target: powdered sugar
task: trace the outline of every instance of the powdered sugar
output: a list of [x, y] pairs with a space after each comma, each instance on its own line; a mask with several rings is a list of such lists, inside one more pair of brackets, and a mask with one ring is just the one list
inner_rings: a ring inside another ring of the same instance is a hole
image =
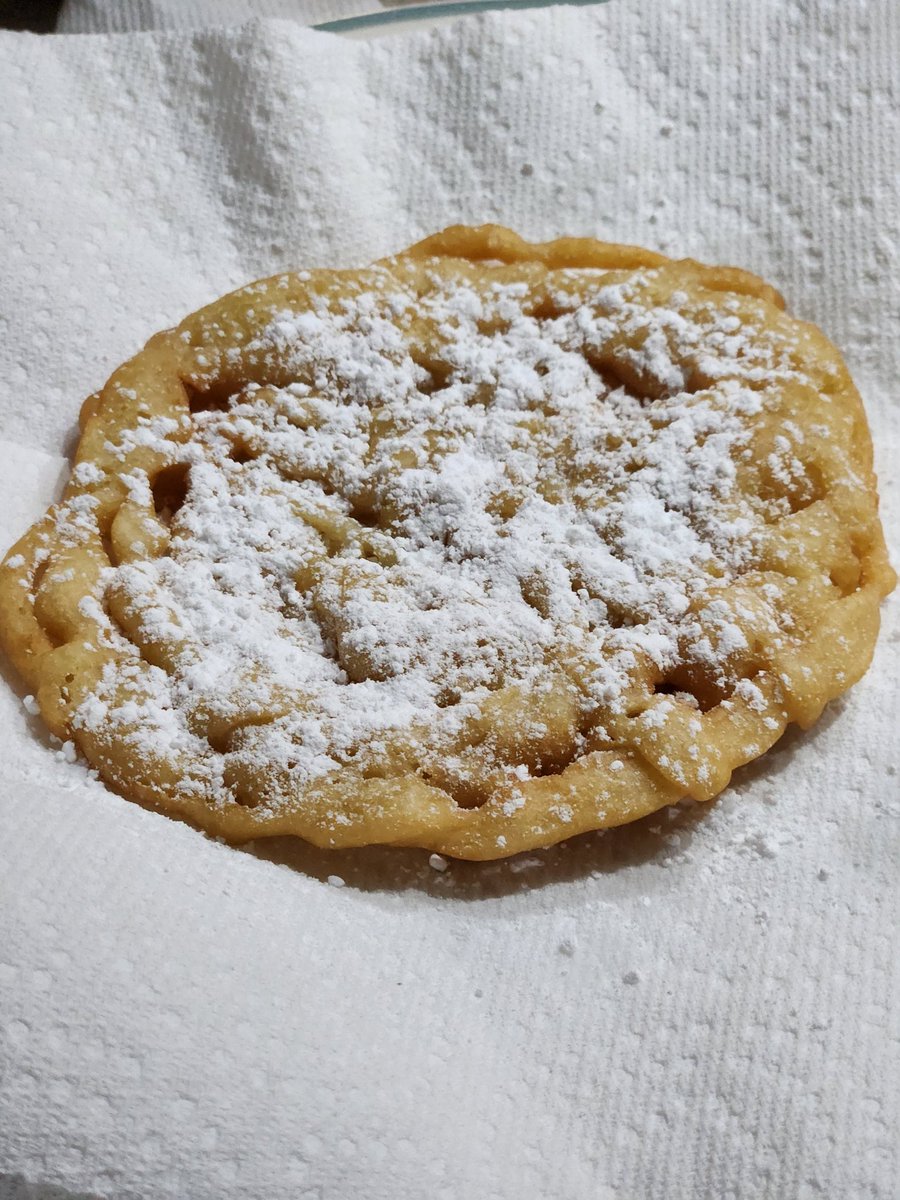
[[[559, 272], [554, 292], [538, 304], [526, 282], [505, 280], [480, 289], [466, 279], [431, 275], [415, 289], [404, 274], [373, 268], [355, 290], [313, 293], [309, 307], [277, 310], [244, 352], [257, 362], [278, 361], [294, 380], [281, 387], [248, 384], [220, 408], [196, 412], [191, 442], [177, 445], [178, 420], [142, 419], [114, 448], [121, 458], [137, 445], [163, 447], [189, 468], [186, 498], [172, 518], [168, 553], [111, 568], [104, 577], [154, 668], [115, 662], [75, 721], [84, 728], [121, 724], [136, 747], [199, 760], [206, 787], [229, 796], [221, 763], [277, 766], [301, 786], [340, 770], [370, 771], [405, 744], [421, 769], [451, 749], [494, 692], [512, 687], [535, 697], [560, 686], [574, 703], [576, 748], [607, 713], [620, 712], [636, 668], [647, 661], [661, 675], [677, 664], [685, 639], [695, 642], [696, 656], [718, 669], [742, 642], [727, 605], [706, 607], [702, 632], [695, 612], [713, 574], [727, 580], [743, 568], [756, 515], [734, 495], [735, 456], [762, 401], [756, 376], [790, 369], [776, 340], [743, 330], [724, 296], [720, 306], [661, 307], [643, 296], [654, 272], [611, 285], [601, 273]], [[489, 741], [466, 770], [529, 773], [521, 762]], [[148, 504], [149, 480], [140, 470], [122, 476], [133, 502]], [[117, 699], [130, 671], [142, 701]], [[84, 503], [62, 520], [85, 519]]]

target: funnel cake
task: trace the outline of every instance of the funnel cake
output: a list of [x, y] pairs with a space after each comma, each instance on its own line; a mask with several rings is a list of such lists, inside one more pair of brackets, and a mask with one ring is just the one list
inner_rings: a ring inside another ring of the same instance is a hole
[[1, 639], [55, 736], [73, 743], [116, 792], [233, 841], [293, 833], [326, 848], [399, 843], [472, 859], [490, 859], [636, 819], [686, 797], [706, 802], [795, 722], [806, 728], [867, 669], [877, 634], [879, 601], [894, 584], [879, 523], [870, 438], [860, 398], [837, 351], [816, 328], [787, 316], [777, 292], [750, 274], [584, 239], [531, 245], [505, 229], [454, 227], [368, 269], [284, 274], [239, 289], [157, 336], [85, 403], [75, 466], [62, 499], [10, 552], [0, 572]]

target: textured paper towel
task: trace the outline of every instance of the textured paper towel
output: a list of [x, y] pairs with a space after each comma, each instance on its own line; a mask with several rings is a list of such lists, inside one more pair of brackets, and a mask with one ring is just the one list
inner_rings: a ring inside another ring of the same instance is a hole
[[[4, 784], [0, 785], [0, 1163], [10, 1195], [37, 1196], [20, 1178], [120, 1198], [529, 1198], [665, 1200], [895, 1196], [898, 1171], [897, 849], [900, 631], [893, 601], [871, 674], [807, 736], [790, 736], [717, 802], [506, 865], [433, 870], [417, 855], [389, 851], [331, 858], [308, 849], [269, 849], [278, 864], [226, 848], [109, 794], [55, 754], [9, 688], [0, 689]], [[821, 323], [846, 351], [871, 412], [889, 537], [900, 516], [898, 92], [900, 16], [893, 4], [617, 0], [600, 9], [471, 20], [431, 35], [359, 44], [271, 21], [236, 32], [43, 39], [0, 37], [0, 222], [3, 232], [0, 361], [0, 536], [16, 536], [54, 493], [80, 400], [151, 333], [237, 283], [290, 266], [368, 261], [453, 220], [501, 219], [531, 236], [586, 232], [754, 268], [783, 288], [794, 310]]]

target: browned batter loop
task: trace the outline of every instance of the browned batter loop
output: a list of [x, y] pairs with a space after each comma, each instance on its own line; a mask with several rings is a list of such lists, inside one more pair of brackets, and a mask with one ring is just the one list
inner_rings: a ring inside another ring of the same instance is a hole
[[877, 634], [879, 601], [895, 586], [879, 522], [870, 437], [860, 398], [837, 351], [815, 327], [786, 316], [780, 295], [753, 275], [582, 238], [532, 245], [506, 229], [453, 227], [372, 268], [282, 275], [239, 289], [155, 337], [83, 405], [76, 463], [62, 500], [11, 549], [0, 571], [0, 638], [56, 736], [72, 742], [116, 791], [234, 841], [291, 833], [325, 847], [402, 843], [471, 859], [490, 859], [636, 819], [685, 797], [708, 801], [726, 786], [734, 768], [763, 754], [793, 721], [806, 728], [868, 668]]

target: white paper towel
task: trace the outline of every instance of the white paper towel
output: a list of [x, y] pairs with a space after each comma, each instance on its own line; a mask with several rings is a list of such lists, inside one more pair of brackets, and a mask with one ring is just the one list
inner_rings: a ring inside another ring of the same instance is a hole
[[[498, 866], [453, 865], [440, 874], [416, 854], [384, 850], [331, 857], [300, 846], [238, 853], [109, 794], [50, 746], [11, 688], [0, 688], [3, 777], [0, 797], [0, 1172], [102, 1196], [158, 1198], [586, 1200], [895, 1197], [898, 1168], [897, 894], [900, 632], [894, 600], [870, 675], [807, 736], [789, 736], [711, 808], [696, 808]], [[601, 9], [473, 19], [430, 35], [358, 44], [274, 21], [231, 32], [68, 38], [0, 37], [0, 321], [0, 537], [10, 542], [53, 495], [80, 401], [153, 332], [240, 282], [295, 265], [363, 263], [453, 221], [501, 220], [529, 236], [588, 233], [753, 268], [783, 288], [795, 312], [819, 322], [845, 350], [871, 413], [889, 538], [900, 515], [898, 91], [900, 15], [891, 0], [764, 0], [736, 7], [713, 0], [616, 0]], [[8, 1180], [8, 1195], [40, 1195]]]

